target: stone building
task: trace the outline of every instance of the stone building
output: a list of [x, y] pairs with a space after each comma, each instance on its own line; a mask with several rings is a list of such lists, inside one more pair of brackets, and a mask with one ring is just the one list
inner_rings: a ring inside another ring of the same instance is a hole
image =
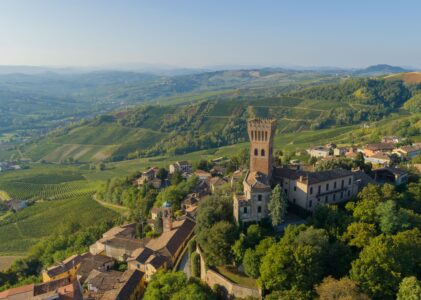
[[234, 217], [238, 223], [258, 222], [268, 217], [268, 205], [273, 187], [278, 184], [282, 187], [283, 196], [291, 203], [309, 211], [313, 211], [317, 205], [343, 202], [348, 200], [355, 196], [361, 187], [361, 180], [357, 183], [353, 172], [342, 169], [314, 172], [305, 171], [296, 168], [292, 169], [285, 167], [278, 167], [273, 165], [273, 139], [276, 128], [276, 120], [253, 119], [248, 121], [248, 133], [250, 140], [250, 165], [243, 181], [243, 192], [234, 194], [233, 209]]

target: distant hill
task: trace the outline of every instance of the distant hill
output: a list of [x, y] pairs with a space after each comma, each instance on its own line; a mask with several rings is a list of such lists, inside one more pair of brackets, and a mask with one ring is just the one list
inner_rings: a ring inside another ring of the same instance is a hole
[[398, 66], [393, 66], [385, 64], [377, 64], [379, 65], [375, 65], [367, 67], [368, 68], [358, 70], [353, 72], [353, 75], [358, 76], [378, 76], [388, 74], [407, 72], [408, 70], [405, 69]]

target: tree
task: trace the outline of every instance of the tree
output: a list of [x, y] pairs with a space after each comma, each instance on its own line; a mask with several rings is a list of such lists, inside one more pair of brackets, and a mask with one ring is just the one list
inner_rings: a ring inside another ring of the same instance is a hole
[[343, 210], [341, 210], [335, 205], [320, 205], [316, 207], [313, 215], [310, 220], [309, 224], [314, 226], [318, 228], [322, 228], [326, 230], [331, 237], [336, 237], [342, 234], [345, 230], [350, 218], [346, 214]]
[[251, 224], [247, 229], [246, 240], [248, 248], [249, 247], [254, 247], [258, 244], [262, 237], [262, 231], [261, 227], [257, 224]]
[[265, 297], [265, 300], [308, 300], [312, 299], [311, 294], [311, 292], [307, 291], [301, 291], [295, 288], [291, 288], [293, 289], [280, 291], [275, 291]]
[[405, 277], [401, 282], [399, 286], [399, 291], [397, 295], [397, 300], [417, 300], [421, 299], [421, 287], [420, 283], [415, 276], [410, 276], [412, 277]]
[[257, 255], [255, 251], [249, 248], [245, 252], [243, 260], [243, 266], [245, 274], [249, 276], [254, 278], [258, 278], [260, 273], [259, 274], [260, 259], [258, 255]]
[[231, 263], [233, 258], [233, 254], [231, 248], [231, 246], [234, 242], [236, 238], [237, 234], [235, 226], [228, 222], [224, 221], [220, 221], [212, 226], [210, 229], [204, 230], [198, 233], [197, 240], [200, 246], [203, 251], [204, 256], [207, 263], [212, 266], [217, 266]]
[[260, 241], [260, 243], [256, 246], [254, 250], [250, 248], [245, 250], [245, 254], [243, 254], [243, 259], [242, 261], [245, 273], [249, 276], [256, 278], [260, 277], [260, 267], [262, 258], [266, 255], [267, 252], [274, 243], [275, 245], [275, 238], [269, 237]]
[[237, 264], [241, 264], [241, 263], [243, 260], [244, 255], [247, 248], [246, 237], [243, 233], [241, 233], [239, 239], [237, 239], [232, 247], [232, 251], [234, 256], [234, 259]]
[[323, 272], [327, 257], [326, 255], [329, 244], [328, 241], [328, 236], [325, 230], [311, 227], [306, 228], [303, 224], [303, 226], [288, 226], [285, 231], [285, 234], [280, 241], [272, 246], [263, 258], [260, 268], [260, 282], [265, 289], [272, 290], [287, 290], [295, 288], [301, 291], [308, 291], [312, 290], [313, 286], [323, 278]]
[[350, 279], [345, 277], [339, 280], [334, 279], [334, 278], [329, 276], [324, 279], [323, 282], [315, 286], [315, 289], [318, 295], [320, 300], [339, 300], [343, 299], [343, 300], [347, 299], [360, 300], [368, 300], [369, 298], [365, 293], [361, 293], [356, 283]]
[[287, 206], [287, 202], [285, 197], [283, 197], [281, 188], [279, 184], [273, 189], [268, 206], [269, 211], [269, 215], [273, 226], [274, 228], [283, 222], [285, 217]]
[[343, 235], [343, 240], [347, 241], [348, 245], [358, 247], [356, 248], [361, 248], [365, 247], [369, 243], [372, 238], [376, 236], [377, 232], [374, 224], [372, 224], [361, 222], [357, 222], [349, 224], [346, 231]]
[[400, 232], [394, 236], [386, 235], [381, 235], [370, 240], [370, 242], [361, 252], [358, 259], [352, 262], [352, 267], [350, 273], [350, 277], [370, 296], [376, 299], [388, 299], [392, 298], [397, 294], [400, 281], [406, 276], [412, 276], [418, 274], [418, 267], [421, 262], [421, 258], [418, 253], [421, 253], [421, 235], [418, 229]]
[[172, 174], [171, 179], [171, 183], [174, 185], [176, 185], [180, 183], [183, 179], [182, 175], [180, 171], [176, 171]]
[[192, 300], [200, 300], [215, 299], [215, 296], [210, 289], [206, 287], [194, 279], [188, 280], [186, 275], [182, 272], [171, 272], [159, 271], [153, 275], [152, 280], [148, 284], [143, 299], [148, 300], [179, 300], [183, 299]]
[[387, 202], [379, 204], [380, 205], [376, 208], [376, 212], [379, 217], [379, 222], [380, 228], [383, 233], [390, 234], [396, 233], [398, 230], [405, 229], [409, 228], [410, 224], [408, 222], [406, 215], [401, 212], [397, 207], [395, 201], [389, 199]]
[[194, 252], [190, 254], [190, 268], [192, 276], [196, 277], [200, 277], [200, 259], [199, 255], [195, 252]]

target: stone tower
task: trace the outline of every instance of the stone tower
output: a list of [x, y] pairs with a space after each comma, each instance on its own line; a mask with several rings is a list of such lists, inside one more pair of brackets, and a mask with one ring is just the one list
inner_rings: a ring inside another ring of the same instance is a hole
[[248, 133], [250, 141], [250, 172], [260, 172], [268, 176], [270, 179], [272, 174], [273, 158], [273, 138], [275, 133], [276, 127], [276, 120], [272, 119], [249, 119], [248, 122]]

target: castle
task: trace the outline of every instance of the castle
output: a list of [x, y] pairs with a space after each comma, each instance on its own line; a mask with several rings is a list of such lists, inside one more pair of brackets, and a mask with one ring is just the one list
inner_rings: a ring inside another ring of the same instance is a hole
[[283, 195], [289, 202], [306, 210], [313, 211], [317, 205], [324, 204], [333, 204], [346, 201], [356, 195], [361, 186], [360, 182], [355, 179], [355, 174], [348, 170], [338, 169], [316, 172], [310, 172], [301, 170], [275, 166], [273, 164], [273, 141], [276, 128], [276, 120], [268, 119], [250, 119], [247, 124], [250, 143], [250, 165], [243, 181], [243, 192], [234, 194], [233, 209], [234, 217], [238, 223], [243, 223], [258, 222], [268, 217], [268, 205], [273, 186], [278, 184], [281, 186]]

